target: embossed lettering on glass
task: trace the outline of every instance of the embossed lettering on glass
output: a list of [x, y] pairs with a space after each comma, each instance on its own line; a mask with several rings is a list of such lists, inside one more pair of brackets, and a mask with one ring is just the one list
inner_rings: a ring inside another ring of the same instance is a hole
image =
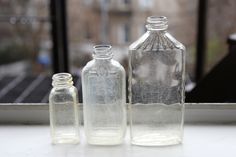
[[62, 143], [75, 144], [79, 143], [80, 139], [79, 138], [79, 129], [78, 104], [78, 93], [77, 89], [73, 86], [73, 83], [71, 74], [67, 73], [59, 73], [54, 75], [53, 76], [53, 81], [52, 83], [53, 87], [50, 93], [49, 98], [50, 120], [52, 143], [55, 144]]
[[112, 55], [111, 46], [107, 45], [98, 45], [94, 47], [93, 60], [87, 63], [82, 72], [83, 103], [84, 107], [84, 121], [85, 133], [87, 140], [88, 144], [101, 145], [116, 145], [122, 143], [124, 136], [126, 128], [126, 112], [125, 81], [125, 71], [123, 67], [116, 61], [112, 59]]

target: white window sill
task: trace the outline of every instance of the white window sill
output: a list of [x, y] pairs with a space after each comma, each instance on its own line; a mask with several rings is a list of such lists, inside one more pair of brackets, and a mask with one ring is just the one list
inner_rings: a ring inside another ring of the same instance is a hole
[[129, 132], [127, 132], [125, 142], [121, 145], [117, 146], [105, 147], [91, 146], [86, 143], [83, 131], [81, 131], [82, 136], [80, 145], [51, 145], [49, 127], [48, 125], [0, 125], [0, 140], [1, 138], [0, 147], [1, 148], [0, 155], [2, 157], [24, 157], [28, 156], [35, 157], [112, 157], [161, 157], [220, 157], [224, 156], [231, 157], [236, 157], [236, 125], [231, 124], [225, 125], [215, 125], [189, 124], [185, 126], [184, 139], [183, 144], [174, 146], [164, 147], [142, 147], [129, 145]]
[[[191, 123], [189, 124], [198, 123], [217, 123], [221, 124], [228, 123], [236, 123], [236, 103], [186, 103], [185, 106], [185, 123]], [[35, 104], [18, 104], [14, 103], [12, 104], [0, 104], [0, 124], [48, 124], [49, 122], [49, 115], [48, 108], [49, 108], [48, 104], [41, 104], [43, 103]], [[80, 108], [79, 112], [82, 119], [82, 106], [80, 103]]]

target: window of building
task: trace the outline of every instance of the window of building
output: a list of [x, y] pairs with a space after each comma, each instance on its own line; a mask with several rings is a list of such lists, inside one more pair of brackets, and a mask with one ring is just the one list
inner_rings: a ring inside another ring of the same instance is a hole
[[123, 0], [124, 4], [130, 4], [130, 0]]
[[117, 35], [118, 41], [121, 45], [122, 44], [128, 43], [130, 40], [130, 29], [129, 25], [125, 23], [125, 24], [120, 25], [118, 28], [118, 32], [117, 34], [118, 36]]
[[153, 6], [153, 0], [138, 0], [139, 6], [141, 9], [151, 9]]
[[[0, 31], [1, 35], [0, 42], [0, 74], [3, 75], [9, 74], [10, 75], [19, 75], [25, 73], [37, 74], [44, 73], [51, 74], [51, 50], [50, 27], [50, 22], [48, 12], [48, 1], [42, 0], [44, 1], [33, 0], [35, 1], [16, 1], [11, 0], [7, 1], [0, 1]], [[4, 69], [8, 69], [7, 71]]]
[[204, 71], [204, 74], [206, 74], [222, 59], [228, 54], [228, 45], [226, 41], [226, 40], [230, 34], [232, 34], [236, 32], [236, 8], [236, 4], [234, 0], [221, 1], [219, 0], [210, 0], [208, 1], [207, 26], [207, 42], [206, 59], [206, 63]]
[[[75, 83], [80, 84], [79, 79], [81, 70], [92, 57], [92, 46], [95, 44], [108, 43], [113, 45], [115, 59], [127, 66], [128, 46], [137, 39], [146, 31], [145, 24], [146, 17], [152, 15], [165, 15], [169, 20], [169, 26], [168, 31], [180, 41], [185, 44], [187, 50], [186, 69], [187, 84], [191, 84], [191, 88], [197, 83], [196, 76], [196, 50], [198, 31], [197, 33], [198, 4], [201, 0], [165, 0], [137, 0], [139, 1], [124, 0], [118, 1], [131, 6], [123, 8], [117, 5], [107, 8], [108, 5], [100, 5], [103, 4], [116, 4], [115, 1], [107, 0], [91, 0], [87, 3], [83, 0], [66, 0], [67, 10], [67, 28], [66, 28], [68, 39], [62, 42], [68, 49], [69, 70], [75, 75]], [[1, 36], [0, 41], [0, 102], [47, 102], [48, 93], [50, 89], [51, 75], [53, 73], [55, 54], [53, 48], [55, 42], [52, 38], [52, 34], [51, 30], [55, 31], [56, 29], [60, 31], [61, 27], [52, 26], [53, 18], [49, 15], [52, 10], [49, 5], [56, 0], [2, 0], [0, 3], [0, 32]], [[229, 0], [222, 2], [219, 0], [208, 0], [207, 13], [207, 43], [204, 68], [205, 75], [219, 63], [224, 57], [228, 55], [228, 46], [226, 42], [228, 36], [236, 31], [235, 28], [236, 2], [233, 0]], [[64, 63], [57, 63], [56, 67], [63, 66]], [[61, 49], [61, 43], [57, 43], [57, 47]], [[58, 16], [62, 19], [62, 14]], [[64, 60], [63, 56], [59, 59]], [[45, 82], [45, 86], [41, 84]], [[32, 89], [40, 89], [35, 91]], [[39, 96], [43, 91], [43, 95]]]
[[49, 13], [49, 0], [4, 0], [0, 2], [0, 35], [1, 33], [0, 43], [0, 103], [10, 103], [47, 102], [48, 91], [50, 88], [50, 81], [49, 77], [52, 72], [51, 47], [52, 49], [51, 32], [50, 34], [51, 25]]

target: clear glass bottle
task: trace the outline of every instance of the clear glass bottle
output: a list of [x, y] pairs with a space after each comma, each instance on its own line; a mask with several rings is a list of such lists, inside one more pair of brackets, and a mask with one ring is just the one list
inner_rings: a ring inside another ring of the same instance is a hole
[[59, 74], [54, 74], [52, 78], [53, 80], [52, 85], [53, 87], [50, 93], [49, 98], [50, 120], [51, 133], [52, 141], [53, 144], [66, 143], [71, 144], [75, 144], [79, 143], [80, 139], [79, 138], [79, 127], [78, 106], [78, 93], [76, 87], [73, 86], [73, 83], [71, 74], [67, 73], [57, 73]]
[[147, 32], [143, 35], [129, 47], [129, 98], [131, 113], [130, 119], [131, 123], [131, 143], [136, 145], [151, 146], [155, 146], [179, 144], [182, 140], [184, 117], [184, 85], [185, 63], [185, 47], [166, 31], [168, 26], [167, 23], [168, 21], [166, 17], [160, 17], [152, 16], [147, 18]]
[[116, 145], [122, 143], [124, 136], [126, 128], [126, 107], [125, 84], [125, 71], [123, 67], [116, 61], [112, 59], [112, 53], [110, 45], [98, 45], [94, 47], [93, 60], [87, 63], [82, 72], [82, 87], [83, 91], [84, 121], [85, 133], [87, 140], [88, 144], [99, 145]]

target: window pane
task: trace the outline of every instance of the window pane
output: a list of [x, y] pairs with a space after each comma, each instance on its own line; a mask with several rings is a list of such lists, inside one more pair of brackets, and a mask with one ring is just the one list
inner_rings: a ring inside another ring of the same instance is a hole
[[208, 21], [207, 26], [208, 24], [207, 31], [208, 39], [206, 59], [206, 66], [205, 73], [206, 73], [212, 69], [226, 54], [227, 56], [228, 50], [227, 39], [229, 35], [235, 33], [236, 31], [236, 1], [234, 0], [209, 0], [208, 9]]
[[51, 50], [50, 27], [48, 12], [48, 1], [36, 0], [2, 0], [0, 3], [0, 32], [1, 36], [0, 41], [0, 74], [5, 74], [18, 75], [24, 73], [31, 74], [29, 73], [34, 73], [38, 74], [43, 72], [50, 73], [51, 71], [51, 63], [50, 52]]
[[51, 43], [49, 11], [49, 0], [0, 0], [0, 35], [1, 33], [0, 42], [0, 103], [20, 103], [25, 102], [29, 103], [36, 102], [34, 103], [47, 102], [48, 100], [48, 93], [51, 87], [50, 84], [51, 80], [49, 76], [52, 72], [51, 67]]
[[167, 16], [169, 20], [169, 32], [185, 45], [187, 48], [187, 72], [192, 77], [194, 76], [195, 50], [196, 29], [197, 5], [198, 0], [122, 0], [69, 0], [68, 3], [68, 18], [70, 57], [71, 71], [74, 73], [80, 74], [82, 67], [91, 59], [92, 47], [94, 44], [105, 43], [109, 43], [113, 45], [114, 58], [121, 62], [127, 70], [127, 67], [128, 46], [142, 35], [146, 30], [145, 25], [147, 16], [154, 15], [163, 16]]

